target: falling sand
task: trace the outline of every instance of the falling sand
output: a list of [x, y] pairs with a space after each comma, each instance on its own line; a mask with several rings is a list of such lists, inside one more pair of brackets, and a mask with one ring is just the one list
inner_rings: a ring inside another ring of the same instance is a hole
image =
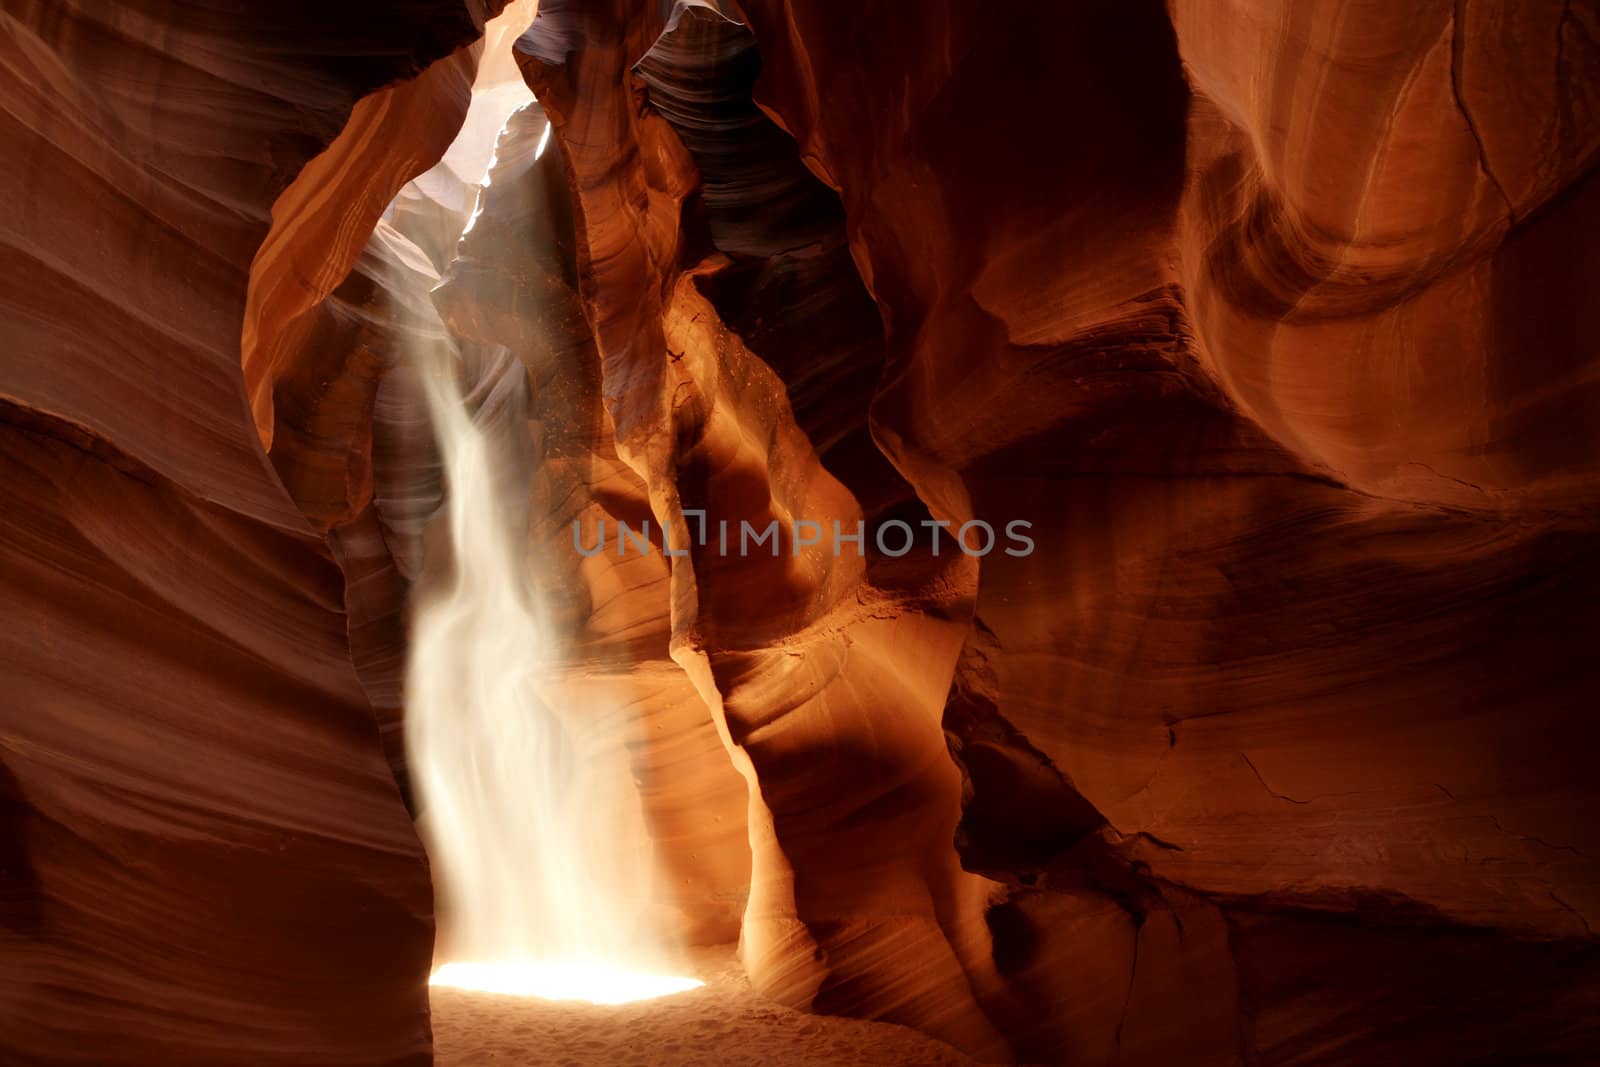
[[[664, 927], [655, 891], [655, 858], [626, 750], [628, 709], [572, 700], [553, 686], [548, 666], [565, 636], [549, 623], [529, 559], [526, 505], [526, 425], [470, 406], [458, 378], [476, 362], [471, 345], [460, 350], [429, 307], [425, 288], [394, 313], [411, 327], [406, 354], [422, 388], [448, 484], [442, 525], [431, 539], [422, 577], [412, 594], [405, 719], [407, 758], [421, 806], [419, 824], [431, 861], [440, 916], [434, 985], [618, 1003], [691, 988], [696, 982], [673, 973], [675, 931]], [[490, 28], [491, 53], [480, 70], [464, 132], [440, 166], [482, 171], [482, 185], [467, 230], [477, 221], [493, 168], [495, 139], [489, 136], [528, 95], [510, 58], [510, 41], [532, 15], [531, 3], [513, 4]], [[396, 269], [388, 280], [395, 290], [426, 284], [426, 271]], [[515, 365], [513, 353], [496, 346], [486, 357]]]

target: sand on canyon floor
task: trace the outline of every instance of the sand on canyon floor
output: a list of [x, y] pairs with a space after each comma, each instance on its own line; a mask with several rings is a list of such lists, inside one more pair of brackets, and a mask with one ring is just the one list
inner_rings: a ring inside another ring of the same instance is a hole
[[691, 972], [707, 984], [690, 992], [614, 1006], [490, 994], [443, 987], [431, 989], [436, 1067], [536, 1067], [719, 1065], [866, 1067], [901, 1065], [920, 1067], [968, 1067], [975, 1062], [948, 1045], [904, 1026], [809, 1014], [784, 1008], [756, 993], [730, 948], [696, 954]]

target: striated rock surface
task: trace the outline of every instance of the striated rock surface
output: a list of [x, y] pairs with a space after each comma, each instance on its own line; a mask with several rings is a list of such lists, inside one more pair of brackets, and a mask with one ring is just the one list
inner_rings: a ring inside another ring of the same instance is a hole
[[[585, 298], [619, 455], [646, 485], [652, 516], [684, 544], [698, 519], [868, 524], [895, 519], [1030, 524], [1031, 555], [935, 553], [927, 526], [903, 559], [780, 544], [779, 559], [696, 550], [671, 562], [672, 652], [715, 711], [751, 788], [752, 880], [743, 951], [757, 987], [788, 1002], [913, 1024], [985, 1057], [1081, 1062], [1450, 1062], [1481, 1055], [1592, 1059], [1597, 988], [1595, 789], [1585, 767], [1596, 681], [1582, 623], [1596, 588], [1594, 358], [1584, 290], [1592, 285], [1595, 15], [1586, 5], [1081, 4], [943, 5], [911, 20], [891, 7], [750, 0], [739, 7], [686, 2], [657, 17], [603, 4], [546, 4], [518, 50], [571, 166]], [[838, 293], [845, 246], [881, 325], [839, 310], [820, 339], [807, 266]], [[872, 441], [895, 469], [867, 477], [842, 442]]]
[[[795, 544], [792, 521], [855, 526], [865, 518], [858, 498], [823, 465], [797, 418], [784, 379], [727, 326], [699, 283], [741, 266], [715, 244], [720, 237], [734, 255], [767, 256], [755, 269], [781, 270], [782, 244], [769, 236], [781, 222], [757, 215], [740, 227], [716, 222], [742, 190], [730, 181], [698, 222], [691, 200], [698, 174], [674, 127], [630, 91], [628, 72], [665, 32], [715, 44], [719, 32], [690, 20], [723, 17], [699, 4], [678, 8], [665, 26], [631, 18], [628, 5], [546, 3], [518, 47], [528, 79], [554, 124], [570, 169], [591, 324], [618, 454], [646, 486], [652, 516], [688, 554], [670, 559], [671, 652], [715, 715], [750, 786], [749, 833], [753, 867], [742, 932], [743, 956], [757, 988], [789, 1004], [850, 1013], [887, 966], [897, 986], [873, 1011], [985, 1054], [1003, 1055], [1004, 1042], [974, 1002], [973, 977], [991, 971], [979, 880], [962, 872], [950, 845], [959, 813], [959, 777], [945, 753], [938, 718], [962, 634], [963, 595], [973, 572], [948, 557], [870, 568], [863, 557]], [[696, 542], [695, 511], [704, 511], [712, 522], [776, 529], [774, 546], [745, 556]], [[675, 47], [652, 52], [652, 79], [671, 86]], [[715, 151], [719, 127], [711, 123], [700, 151]]]
[[[429, 1036], [423, 981], [430, 960], [431, 910], [426, 863], [382, 754], [345, 606], [347, 581], [319, 533], [332, 514], [358, 515], [340, 493], [363, 480], [357, 455], [307, 458], [322, 470], [292, 497], [265, 455], [247, 404], [240, 338], [262, 307], [279, 327], [304, 304], [293, 292], [327, 291], [359, 250], [383, 200], [446, 143], [471, 55], [447, 56], [476, 37], [488, 12], [479, 4], [277, 5], [53, 2], [8, 4], [0, 24], [0, 283], [6, 293], [0, 366], [0, 582], [9, 617], [0, 652], [8, 696], [0, 706], [0, 1060], [13, 1064], [427, 1063]], [[314, 417], [296, 426], [308, 457], [322, 428]], [[247, 301], [254, 260], [271, 285]], [[317, 174], [314, 194], [292, 179]]]

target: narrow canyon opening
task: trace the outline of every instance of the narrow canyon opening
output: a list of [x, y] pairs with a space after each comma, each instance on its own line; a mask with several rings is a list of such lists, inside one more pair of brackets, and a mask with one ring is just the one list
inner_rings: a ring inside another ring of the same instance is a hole
[[[897, 1025], [812, 1017], [762, 997], [737, 955], [751, 877], [745, 782], [702, 694], [670, 653], [663, 633], [596, 650], [591, 620], [647, 566], [665, 570], [671, 558], [661, 523], [624, 458], [597, 480], [591, 457], [617, 451], [594, 373], [597, 351], [577, 295], [580, 254], [569, 173], [552, 126], [512, 59], [533, 7], [519, 3], [489, 22], [465, 120], [440, 162], [399, 190], [369, 242], [361, 266], [376, 280], [392, 353], [377, 395], [374, 431], [376, 512], [392, 529], [413, 523], [402, 770], [433, 872], [437, 922], [431, 1000], [438, 1063], [469, 1063], [487, 1053], [518, 1055], [530, 1044], [574, 1046], [574, 1063], [698, 1063], [719, 1056], [801, 1062], [966, 1064], [960, 1050]], [[760, 317], [799, 303], [832, 343], [827, 358], [864, 381], [877, 374], [881, 328], [846, 253], [836, 196], [802, 168], [791, 140], [749, 101], [758, 62], [749, 29], [713, 9], [686, 5], [637, 64], [638, 84], [698, 151], [710, 178], [698, 229], [736, 258], [737, 266], [707, 281], [709, 295], [758, 336]], [[833, 465], [864, 488], [880, 511], [916, 516], [915, 495], [871, 447], [863, 404], [811, 429]], [[785, 211], [740, 224], [753, 176]], [[740, 154], [693, 135], [697, 124], [734, 131]], [[771, 358], [798, 367], [807, 355], [776, 337]], [[581, 526], [599, 537], [600, 552], [578, 552]], [[431, 429], [432, 449], [415, 437], [419, 413]], [[797, 402], [819, 406], [821, 391], [802, 386]], [[574, 605], [570, 591], [587, 583], [591, 594]], [[799, 248], [794, 267], [769, 262]]]

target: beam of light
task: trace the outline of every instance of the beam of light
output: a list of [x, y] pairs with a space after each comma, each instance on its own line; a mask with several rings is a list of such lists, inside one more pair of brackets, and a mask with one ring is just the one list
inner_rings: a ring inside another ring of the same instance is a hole
[[598, 1005], [614, 1005], [675, 994], [702, 987], [704, 983], [695, 979], [613, 968], [602, 964], [547, 962], [499, 963], [459, 962], [442, 965], [430, 978], [429, 984], [504, 995], [527, 996], [553, 1000], [576, 1000]]
[[506, 431], [527, 425], [502, 417], [494, 431], [470, 417], [455, 377], [454, 353], [440, 331], [418, 352], [423, 386], [446, 470], [449, 557], [429, 556], [414, 604], [406, 718], [408, 758], [423, 806], [421, 822], [440, 898], [442, 938], [451, 961], [435, 975], [435, 983], [615, 1003], [692, 988], [694, 980], [669, 977], [663, 939], [650, 919], [654, 858], [626, 748], [630, 724], [627, 710], [566, 701], [550, 677], [557, 641], [539, 602], [528, 558], [526, 519], [505, 498], [508, 492], [527, 493], [527, 478], [507, 477]]
[[[408, 761], [421, 806], [419, 828], [428, 848], [439, 903], [441, 960], [430, 984], [617, 1004], [694, 988], [696, 980], [669, 976], [671, 960], [653, 899], [654, 857], [626, 744], [637, 733], [632, 710], [563, 693], [559, 669], [563, 639], [544, 610], [529, 540], [527, 373], [512, 352], [495, 345], [456, 345], [422, 291], [405, 305], [415, 317], [404, 331], [438, 443], [448, 490], [443, 512], [430, 532], [423, 572], [412, 595], [405, 724]], [[487, 172], [465, 228], [491, 224]], [[490, 397], [476, 415], [468, 407], [457, 375], [483, 375], [472, 395]], [[393, 280], [414, 288], [422, 284], [416, 271]], [[481, 113], [503, 123], [503, 113], [480, 108]], [[517, 195], [513, 183], [496, 196]]]

